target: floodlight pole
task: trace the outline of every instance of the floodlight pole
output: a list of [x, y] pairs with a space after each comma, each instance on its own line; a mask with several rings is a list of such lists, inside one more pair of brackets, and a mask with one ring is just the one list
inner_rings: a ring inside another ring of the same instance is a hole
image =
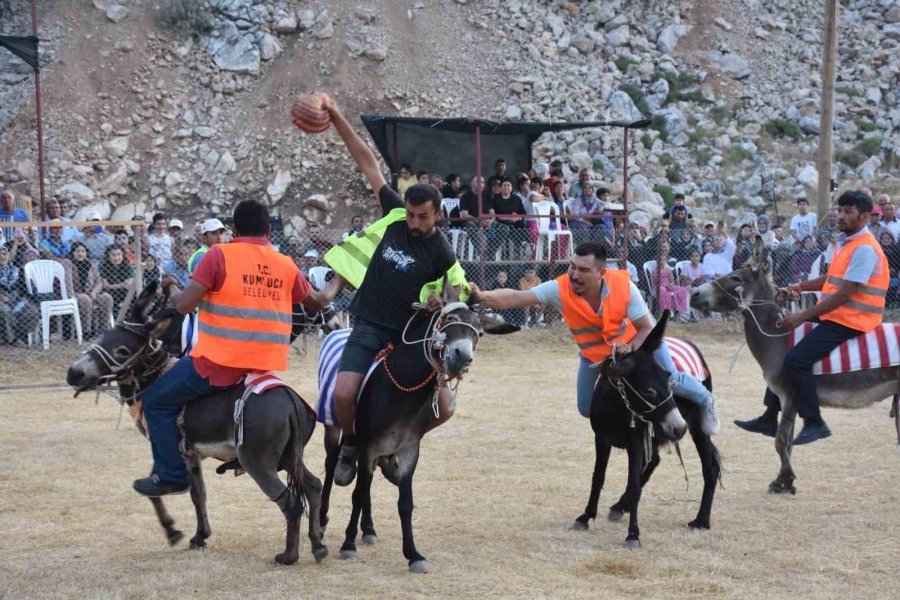
[[[34, 68], [35, 82], [35, 91], [37, 130], [38, 157], [39, 177], [40, 203], [40, 220], [46, 220], [45, 201], [44, 162], [42, 120], [42, 108], [40, 78], [40, 68]], [[31, 0], [32, 31], [35, 38], [38, 38], [38, 28], [36, 0]]]
[[624, 243], [621, 244], [619, 254], [619, 268], [627, 269], [629, 239], [628, 228], [628, 183], [629, 179], [628, 175], [629, 169], [628, 157], [629, 149], [629, 128], [625, 126], [623, 141], [623, 204], [625, 215], [625, 220], [623, 230]]
[[[481, 168], [482, 164], [480, 130], [480, 125], [476, 120], [475, 127], [475, 154], [476, 158], [475, 181], [480, 181], [482, 176]], [[483, 240], [486, 236], [486, 232], [482, 231], [478, 234], [479, 246], [479, 280], [483, 286], [487, 286], [486, 282], [484, 278], [484, 248], [485, 244]], [[479, 215], [477, 225], [478, 228], [483, 230], [482, 221], [484, 217], [483, 208], [483, 202], [484, 186], [482, 185], [478, 195], [478, 209]]]
[[817, 209], [819, 219], [823, 218], [831, 206], [831, 173], [833, 161], [833, 126], [835, 70], [837, 51], [837, 30], [838, 8], [837, 0], [825, 0], [825, 35], [824, 42], [821, 105], [818, 157], [818, 172]]

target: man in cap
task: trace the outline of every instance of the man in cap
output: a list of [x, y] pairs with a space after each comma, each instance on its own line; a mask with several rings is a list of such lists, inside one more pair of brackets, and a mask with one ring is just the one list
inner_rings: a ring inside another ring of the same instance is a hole
[[201, 258], [206, 254], [210, 247], [223, 242], [226, 230], [224, 224], [217, 218], [205, 219], [201, 225], [200, 237], [202, 244], [190, 257], [188, 261], [188, 272], [192, 274]]
[[[30, 219], [26, 212], [22, 209], [15, 206], [15, 197], [12, 191], [5, 190], [0, 193], [0, 222], [28, 222]], [[9, 240], [14, 238], [14, 231], [12, 227], [3, 227], [3, 233], [6, 239]]]
[[[91, 262], [98, 268], [105, 252], [106, 248], [114, 243], [114, 238], [108, 234], [104, 232], [102, 226], [87, 226], [82, 229], [82, 233], [78, 240], [84, 244], [88, 251]], [[101, 217], [100, 213], [94, 210], [87, 213], [85, 216], [85, 221], [101, 221]]]
[[179, 219], [174, 218], [169, 220], [168, 225], [168, 232], [173, 241], [171, 246], [174, 254], [175, 249], [181, 245], [182, 235], [184, 229], [183, 222]]

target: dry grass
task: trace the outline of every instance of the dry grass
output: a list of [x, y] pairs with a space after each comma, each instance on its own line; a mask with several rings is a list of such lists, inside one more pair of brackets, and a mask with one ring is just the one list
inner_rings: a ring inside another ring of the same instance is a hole
[[[738, 431], [730, 421], [759, 413], [763, 382], [749, 354], [742, 354], [734, 375], [726, 372], [739, 339], [716, 325], [690, 330], [711, 363], [724, 427], [717, 441], [725, 460], [725, 489], [717, 491], [712, 531], [693, 535], [683, 527], [696, 513], [702, 481], [696, 455], [685, 453], [691, 488], [687, 491], [675, 456], [666, 456], [641, 501], [642, 550], [623, 550], [626, 527], [600, 519], [585, 534], [566, 530], [586, 501], [593, 461], [590, 428], [574, 409], [574, 348], [554, 334], [534, 332], [484, 340], [473, 372], [464, 384], [457, 417], [425, 440], [415, 488], [417, 543], [432, 568], [428, 576], [409, 575], [401, 553], [395, 489], [379, 478], [374, 487], [375, 517], [381, 544], [361, 548], [355, 561], [336, 558], [348, 512], [349, 491], [337, 488], [327, 540], [332, 556], [317, 566], [306, 549], [295, 567], [277, 567], [271, 559], [283, 546], [282, 516], [248, 478], [219, 477], [207, 466], [213, 536], [205, 552], [167, 547], [149, 504], [130, 491], [131, 480], [148, 472], [149, 448], [132, 427], [113, 430], [118, 407], [106, 399], [99, 406], [63, 391], [0, 394], [0, 598], [206, 598], [287, 597], [512, 598], [896, 598], [900, 486], [897, 481], [898, 458], [886, 404], [855, 412], [826, 411], [835, 437], [796, 451], [797, 497], [768, 497], [766, 487], [777, 471], [777, 460], [770, 440]], [[290, 378], [307, 398], [315, 395], [314, 356], [294, 360]], [[614, 454], [601, 503], [607, 507], [623, 489], [625, 456]], [[174, 518], [190, 536], [194, 515], [187, 495], [169, 501]], [[322, 472], [321, 434], [318, 430], [306, 456], [315, 471]]]

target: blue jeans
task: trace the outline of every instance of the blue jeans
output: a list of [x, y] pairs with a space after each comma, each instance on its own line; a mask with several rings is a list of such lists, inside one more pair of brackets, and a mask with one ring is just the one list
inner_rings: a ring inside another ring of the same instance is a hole
[[783, 371], [793, 393], [799, 416], [804, 419], [813, 418], [820, 418], [819, 400], [812, 371], [813, 365], [826, 356], [835, 348], [848, 339], [859, 336], [861, 332], [831, 321], [823, 321], [785, 355]]
[[221, 388], [210, 385], [209, 381], [198, 374], [190, 356], [183, 356], [172, 368], [157, 379], [144, 393], [142, 397], [144, 413], [148, 427], [154, 463], [154, 473], [162, 480], [172, 482], [183, 482], [188, 480], [188, 474], [179, 450], [178, 443], [179, 433], [177, 425], [177, 417], [182, 407], [189, 402], [210, 392]]
[[[675, 395], [683, 397], [702, 407], [707, 405], [710, 401], [710, 393], [699, 380], [689, 374], [677, 371], [666, 343], [662, 343], [654, 353], [654, 358], [661, 367], [672, 373], [671, 381]], [[579, 354], [579, 365], [577, 379], [577, 405], [579, 413], [589, 419], [594, 388], [599, 374], [599, 365], [592, 367], [591, 362], [583, 356]]]

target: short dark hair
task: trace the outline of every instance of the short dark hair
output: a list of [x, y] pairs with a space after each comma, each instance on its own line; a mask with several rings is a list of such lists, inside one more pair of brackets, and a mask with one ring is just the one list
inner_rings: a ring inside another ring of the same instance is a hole
[[743, 230], [745, 228], [752, 228], [751, 224], [747, 223], [745, 223], [740, 226], [739, 230]]
[[496, 166], [502, 163], [505, 164], [506, 164], [506, 160], [502, 158], [498, 158], [495, 162], [495, 166]]
[[419, 178], [420, 178], [424, 175], [425, 176], [431, 175], [425, 170], [420, 170], [416, 173], [416, 177]]
[[151, 223], [155, 224], [158, 220], [162, 220], [165, 221], [166, 219], [165, 214], [160, 212], [155, 214], [154, 213]]
[[586, 241], [577, 245], [574, 250], [575, 255], [582, 256], [594, 256], [595, 260], [605, 262], [607, 259], [607, 251], [605, 246], [601, 243], [597, 241]]
[[676, 193], [674, 196], [674, 200], [685, 200], [685, 195], [682, 193]]
[[607, 194], [611, 194], [610, 190], [604, 187], [600, 187], [596, 189], [596, 194], [598, 197]]
[[687, 208], [686, 207], [682, 205], [683, 206], [673, 206], [672, 208], [672, 212], [686, 212]]
[[233, 214], [233, 222], [234, 228], [240, 236], [263, 237], [269, 232], [270, 227], [269, 220], [270, 216], [268, 207], [260, 201], [253, 199], [245, 199], [238, 203], [235, 207]]
[[412, 166], [410, 164], [406, 163], [402, 163], [400, 166], [399, 170], [405, 170], [411, 173], [413, 172]]
[[849, 206], [856, 207], [861, 214], [866, 213], [871, 213], [874, 205], [872, 198], [864, 192], [858, 191], [847, 191], [838, 198], [837, 205], [840, 206]]
[[809, 203], [808, 199], [804, 198], [798, 198], [796, 202], [798, 205], [802, 202], [803, 203], [809, 204]]
[[531, 178], [531, 183], [543, 184], [543, 179], [539, 177], [535, 176], [536, 177]]
[[524, 174], [520, 174], [516, 179], [515, 184], [517, 188], [518, 188], [525, 184], [530, 184], [531, 182], [528, 176]]
[[430, 184], [416, 184], [411, 186], [406, 190], [404, 198], [405, 202], [412, 206], [420, 206], [430, 201], [436, 212], [441, 210], [442, 196], [439, 190], [434, 186]]
[[451, 183], [454, 181], [459, 180], [459, 175], [458, 175], [454, 173], [448, 173], [445, 178], [445, 183]]

